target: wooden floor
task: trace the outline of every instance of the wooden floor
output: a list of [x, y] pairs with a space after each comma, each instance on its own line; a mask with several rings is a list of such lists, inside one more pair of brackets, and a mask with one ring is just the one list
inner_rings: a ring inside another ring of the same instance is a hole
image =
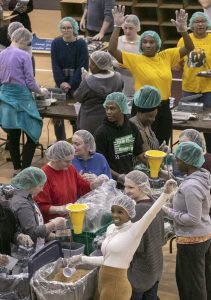
[[[176, 254], [175, 243], [173, 249], [173, 254], [169, 254], [169, 245], [167, 244], [164, 248], [164, 270], [161, 282], [159, 288], [159, 296], [161, 300], [179, 300], [174, 274], [175, 264], [175, 252]], [[30, 15], [33, 31], [36, 32], [36, 35], [41, 38], [53, 38], [58, 36], [57, 25], [60, 19], [60, 12], [58, 11], [34, 10]], [[53, 87], [54, 83], [51, 70], [50, 55], [41, 55], [35, 54], [36, 68], [36, 79], [38, 83], [43, 86], [49, 87]], [[8, 156], [8, 152], [3, 148], [5, 147], [0, 147], [0, 183], [10, 183], [11, 178], [13, 171], [11, 162], [6, 162], [6, 157]], [[42, 134], [40, 141], [45, 148], [50, 144], [54, 142], [55, 138], [54, 134], [53, 127], [49, 119], [45, 119]], [[41, 167], [45, 163], [45, 159], [42, 159], [40, 155], [40, 150], [36, 150], [36, 154], [33, 161], [33, 166]], [[69, 122], [65, 122], [66, 130], [68, 138], [72, 135], [72, 129]], [[0, 128], [0, 137], [5, 138], [6, 136], [4, 132]], [[2, 141], [0, 141], [1, 146]]]

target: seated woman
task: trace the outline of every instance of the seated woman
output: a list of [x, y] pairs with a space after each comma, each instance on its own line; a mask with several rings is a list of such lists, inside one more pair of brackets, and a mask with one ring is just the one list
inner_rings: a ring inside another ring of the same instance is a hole
[[101, 248], [103, 255], [90, 257], [82, 256], [76, 256], [69, 260], [72, 262], [81, 262], [96, 265], [101, 265], [99, 276], [99, 281], [98, 288], [100, 295], [100, 300], [115, 300], [117, 299], [126, 300], [130, 299], [132, 292], [131, 286], [127, 277], [127, 271], [134, 254], [139, 245], [144, 233], [158, 213], [165, 202], [171, 197], [171, 193], [175, 187], [175, 182], [171, 180], [164, 186], [164, 191], [152, 206], [144, 215], [141, 219], [134, 223], [131, 223], [131, 219], [135, 217], [136, 213], [135, 208], [135, 201], [123, 194], [114, 197], [112, 202], [111, 211], [114, 224], [112, 224], [107, 228], [106, 237], [102, 244]]
[[88, 180], [95, 178], [100, 175], [103, 174], [107, 175], [110, 178], [112, 178], [110, 168], [106, 159], [102, 154], [96, 152], [96, 146], [95, 141], [93, 135], [89, 132], [85, 130], [79, 130], [74, 133], [74, 134], [72, 138], [72, 143], [75, 149], [75, 156], [73, 160], [72, 159], [72, 163], [76, 169], [82, 176], [84, 178]]
[[44, 224], [43, 218], [39, 208], [33, 199], [43, 188], [46, 181], [46, 175], [41, 169], [33, 167], [29, 167], [20, 172], [17, 176], [12, 179], [11, 183], [15, 190], [14, 195], [10, 201], [10, 206], [14, 213], [18, 222], [20, 228], [22, 232], [29, 235], [33, 241], [36, 251], [40, 249], [44, 246], [45, 240], [53, 239], [55, 236], [51, 233], [57, 229], [61, 229], [66, 228], [66, 219], [61, 217], [56, 218], [52, 220], [48, 223]]
[[[12, 42], [10, 47], [8, 47], [0, 53], [0, 64], [1, 68], [0, 77], [0, 83], [1, 87], [0, 96], [0, 125], [9, 135], [9, 141], [8, 145], [11, 158], [14, 168], [14, 175], [21, 171], [23, 169], [30, 166], [33, 158], [37, 143], [41, 134], [42, 128], [42, 119], [37, 109], [36, 104], [32, 95], [32, 91], [39, 94], [46, 94], [47, 90], [44, 88], [39, 88], [36, 83], [34, 78], [31, 57], [27, 51], [31, 45], [32, 35], [26, 28], [19, 28], [12, 33], [11, 40]], [[21, 161], [20, 146], [20, 142], [21, 130], [27, 135], [27, 143], [23, 146], [22, 159]]]
[[[164, 225], [163, 212], [160, 211], [146, 230], [134, 255], [128, 271], [128, 278], [132, 287], [132, 295], [131, 300], [154, 299], [158, 299], [157, 297], [158, 285], [161, 278], [163, 267], [163, 257], [162, 248], [164, 241]], [[136, 201], [135, 211], [136, 209], [136, 215], [132, 220], [133, 223], [141, 219], [144, 215], [152, 206], [154, 202], [148, 178], [142, 171], [134, 170], [126, 175], [125, 180], [125, 193], [130, 197]]]
[[90, 59], [90, 69], [91, 73], [89, 76], [87, 72], [81, 77], [84, 77], [79, 87], [74, 94], [74, 98], [81, 103], [81, 107], [79, 113], [77, 125], [78, 125], [78, 129], [83, 129], [87, 130], [93, 134], [96, 129], [100, 126], [102, 122], [105, 117], [105, 110], [103, 104], [107, 95], [113, 92], [121, 92], [123, 88], [123, 81], [120, 74], [113, 71], [112, 58], [110, 54], [104, 51], [96, 51], [91, 54]]
[[[124, 35], [120, 36], [118, 39], [118, 43], [117, 48], [124, 51], [134, 53], [139, 53], [140, 51], [140, 37], [137, 33], [141, 30], [139, 18], [135, 15], [130, 14], [132, 15], [127, 15], [125, 16], [125, 20], [122, 26], [123, 32], [124, 30]], [[135, 91], [134, 88], [134, 80], [132, 75], [130, 71], [122, 66], [121, 64], [117, 63], [117, 61], [113, 61], [114, 66], [115, 66], [117, 71], [121, 74], [122, 78], [124, 81], [124, 87], [123, 91], [124, 93], [127, 97], [131, 97], [133, 96]]]
[[151, 86], [145, 85], [140, 90], [135, 93], [134, 98], [134, 104], [136, 108], [137, 112], [135, 116], [130, 119], [130, 121], [134, 123], [138, 128], [142, 137], [143, 143], [143, 151], [160, 149], [159, 148], [159, 142], [156, 137], [151, 127], [151, 125], [155, 120], [156, 114], [157, 116], [158, 106], [159, 106], [161, 102], [161, 98], [159, 90], [156, 88]]
[[95, 188], [102, 183], [106, 179], [102, 178], [98, 178], [90, 183], [81, 176], [72, 164], [75, 153], [74, 147], [69, 143], [64, 141], [57, 142], [46, 150], [46, 157], [49, 162], [41, 168], [46, 175], [47, 179], [42, 191], [35, 197], [35, 199], [43, 215], [45, 222], [48, 222], [49, 220], [58, 216], [64, 215], [67, 213], [66, 208], [67, 203], [73, 203], [81, 196], [87, 193], [92, 189]]

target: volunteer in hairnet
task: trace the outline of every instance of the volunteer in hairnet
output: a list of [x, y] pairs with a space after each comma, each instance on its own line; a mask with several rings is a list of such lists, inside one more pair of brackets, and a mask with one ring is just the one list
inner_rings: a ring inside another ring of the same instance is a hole
[[59, 216], [63, 216], [67, 214], [66, 205], [69, 203], [74, 203], [77, 199], [100, 185], [106, 180], [108, 180], [108, 177], [104, 175], [101, 175], [91, 182], [89, 182], [82, 177], [75, 168], [72, 164], [75, 152], [74, 147], [69, 143], [65, 141], [58, 141], [46, 150], [45, 154], [48, 161], [42, 168], [47, 178], [47, 180], [44, 186], [42, 191], [37, 195], [35, 199], [43, 215], [45, 223], [51, 219]]
[[81, 174], [83, 178], [87, 179], [89, 181], [93, 181], [98, 175], [104, 174], [111, 178], [111, 173], [110, 168], [106, 159], [101, 153], [96, 153], [96, 146], [95, 141], [93, 135], [89, 131], [85, 130], [79, 130], [74, 133], [72, 140], [72, 144], [75, 150], [75, 154], [74, 158], [72, 162], [77, 171]]
[[50, 240], [55, 238], [55, 234], [51, 232], [61, 229], [66, 228], [66, 219], [62, 217], [58, 217], [45, 224], [41, 213], [39, 208], [33, 198], [42, 190], [45, 184], [46, 180], [46, 176], [44, 172], [40, 169], [35, 167], [29, 167], [20, 172], [17, 176], [12, 179], [11, 184], [15, 189], [14, 196], [10, 200], [10, 207], [13, 211], [16, 217], [19, 226], [22, 232], [29, 235], [33, 241], [36, 251], [40, 250], [44, 245], [46, 240]]
[[[34, 79], [31, 59], [30, 55], [26, 52], [32, 39], [32, 35], [26, 28], [19, 28], [13, 32], [11, 38], [12, 44], [0, 53], [0, 64], [1, 68], [0, 77], [0, 83], [1, 87], [0, 92], [0, 125], [10, 136], [8, 145], [10, 154], [14, 169], [14, 176], [23, 169], [30, 166], [32, 161], [33, 157], [42, 129], [42, 121], [31, 93], [32, 91], [41, 94], [47, 94], [47, 90], [44, 88], [39, 88]], [[27, 138], [26, 144], [23, 146], [22, 161], [20, 153], [20, 142], [21, 130], [26, 134]]]
[[91, 74], [85, 71], [82, 74], [82, 80], [78, 88], [74, 94], [74, 98], [81, 103], [81, 106], [77, 122], [78, 129], [83, 129], [87, 130], [93, 134], [96, 129], [101, 125], [105, 117], [105, 110], [103, 104], [105, 100], [107, 95], [113, 92], [121, 92], [123, 88], [123, 81], [119, 73], [113, 71], [112, 58], [110, 54], [104, 51], [96, 51], [91, 54], [90, 59], [90, 68]]
[[204, 158], [202, 148], [194, 142], [184, 142], [178, 145], [175, 154], [179, 170], [188, 175], [180, 185], [173, 199], [173, 208], [164, 206], [164, 210], [168, 216], [174, 221], [177, 240], [177, 251], [176, 274], [176, 278], [179, 294], [181, 300], [206, 300], [211, 299], [211, 288], [210, 284], [211, 280], [211, 220], [209, 215], [210, 203], [210, 190], [211, 182], [210, 173], [201, 167], [204, 162]]
[[135, 217], [136, 213], [135, 208], [136, 202], [124, 194], [114, 197], [111, 209], [113, 221], [114, 224], [111, 225], [107, 228], [106, 237], [102, 244], [101, 250], [103, 255], [95, 257], [81, 256], [76, 256], [69, 260], [72, 262], [81, 262], [96, 265], [101, 265], [99, 276], [99, 281], [98, 288], [100, 295], [100, 300], [114, 300], [118, 299], [125, 300], [129, 300], [132, 293], [132, 289], [127, 277], [127, 271], [131, 261], [144, 233], [158, 213], [163, 205], [171, 195], [171, 193], [175, 187], [175, 181], [171, 180], [165, 184], [164, 191], [152, 206], [144, 215], [140, 220], [134, 223], [131, 223], [131, 219]]
[[[148, 299], [157, 300], [158, 285], [162, 275], [163, 265], [163, 257], [162, 248], [164, 241], [164, 221], [163, 217], [164, 215], [162, 211], [160, 211], [146, 230], [136, 251], [130, 264], [128, 271], [128, 278], [132, 287], [132, 295], [131, 300], [135, 300]], [[152, 206], [155, 200], [153, 198], [148, 177], [145, 173], [135, 170], [127, 174], [126, 174], [124, 186], [125, 186], [125, 193], [134, 200], [136, 201], [136, 207], [135, 205], [136, 214], [132, 221], [135, 222], [141, 219], [144, 215]]]

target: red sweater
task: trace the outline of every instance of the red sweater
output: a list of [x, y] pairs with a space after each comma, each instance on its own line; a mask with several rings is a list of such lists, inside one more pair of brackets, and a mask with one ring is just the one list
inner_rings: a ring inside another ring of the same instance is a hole
[[79, 197], [85, 194], [90, 191], [90, 183], [81, 177], [79, 173], [76, 170], [73, 165], [70, 165], [68, 169], [59, 171], [54, 169], [47, 164], [42, 167], [42, 169], [45, 173], [47, 177], [47, 180], [44, 186], [43, 191], [38, 194], [35, 199], [43, 215], [45, 223], [59, 215], [48, 214], [50, 206], [58, 206], [70, 203], [74, 203]]

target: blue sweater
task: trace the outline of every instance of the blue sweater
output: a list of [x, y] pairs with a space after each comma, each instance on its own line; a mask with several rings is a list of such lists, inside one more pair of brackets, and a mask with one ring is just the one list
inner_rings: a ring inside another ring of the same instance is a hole
[[110, 178], [112, 178], [110, 168], [107, 162], [107, 161], [103, 155], [99, 153], [94, 153], [88, 160], [84, 160], [76, 156], [74, 158], [72, 162], [72, 163], [77, 170], [79, 172], [88, 173], [92, 173], [97, 175], [98, 176], [102, 174], [104, 174], [108, 176]]
[[[89, 58], [87, 46], [86, 42], [82, 39], [77, 39], [76, 41], [67, 43], [64, 41], [62, 37], [58, 37], [53, 40], [51, 47], [51, 58], [53, 74], [56, 84], [59, 88], [62, 82], [68, 82], [71, 86], [71, 92], [73, 92], [79, 85], [81, 81], [81, 68], [83, 67], [88, 71]], [[72, 76], [65, 76], [63, 69], [72, 69], [73, 71]]]

